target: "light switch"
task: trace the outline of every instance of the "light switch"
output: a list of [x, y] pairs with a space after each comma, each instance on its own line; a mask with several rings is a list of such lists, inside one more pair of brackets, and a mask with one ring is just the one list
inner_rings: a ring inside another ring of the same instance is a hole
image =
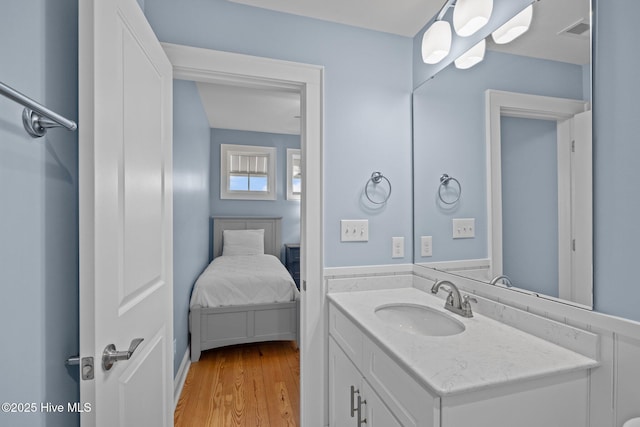
[[475, 238], [475, 218], [458, 218], [452, 220], [453, 226], [453, 239], [464, 238]]
[[403, 258], [404, 256], [404, 237], [392, 237], [392, 258]]
[[368, 220], [341, 220], [341, 242], [347, 242], [368, 241]]
[[424, 257], [430, 257], [433, 255], [432, 252], [432, 236], [421, 236], [421, 256]]

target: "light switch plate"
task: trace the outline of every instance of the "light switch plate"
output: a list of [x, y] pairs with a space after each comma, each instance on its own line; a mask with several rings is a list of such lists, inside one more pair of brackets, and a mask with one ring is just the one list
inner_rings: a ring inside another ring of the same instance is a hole
[[404, 237], [392, 237], [392, 258], [403, 258], [404, 256]]
[[432, 236], [421, 236], [421, 256], [424, 257], [430, 257], [433, 255], [432, 250]]
[[368, 241], [368, 220], [341, 220], [341, 242], [349, 242]]
[[464, 238], [475, 238], [475, 218], [457, 218], [452, 220], [453, 226], [453, 239]]

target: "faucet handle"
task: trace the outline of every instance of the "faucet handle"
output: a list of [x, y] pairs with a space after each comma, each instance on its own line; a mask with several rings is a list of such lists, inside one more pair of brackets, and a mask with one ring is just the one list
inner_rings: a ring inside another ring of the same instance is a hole
[[469, 304], [471, 300], [471, 302], [478, 303], [477, 299], [474, 297], [469, 296], [471, 295], [465, 295], [463, 298], [463, 300], [465, 304]]
[[469, 295], [465, 295], [463, 298], [462, 306], [463, 316], [468, 317], [473, 317], [472, 309], [471, 306], [471, 302], [477, 303], [478, 302], [476, 298], [472, 297]]
[[454, 300], [453, 291], [449, 291], [447, 296], [446, 299], [446, 304], [453, 306]]

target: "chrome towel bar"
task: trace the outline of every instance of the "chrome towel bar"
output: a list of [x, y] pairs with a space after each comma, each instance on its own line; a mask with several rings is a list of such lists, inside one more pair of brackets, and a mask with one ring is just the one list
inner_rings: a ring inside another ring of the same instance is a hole
[[59, 127], [63, 127], [68, 130], [73, 131], [77, 129], [77, 124], [73, 121], [66, 118], [54, 112], [28, 97], [1, 82], [0, 83], [0, 94], [24, 106], [25, 108], [22, 115], [24, 127], [28, 134], [34, 138], [41, 137], [45, 135], [48, 128]]

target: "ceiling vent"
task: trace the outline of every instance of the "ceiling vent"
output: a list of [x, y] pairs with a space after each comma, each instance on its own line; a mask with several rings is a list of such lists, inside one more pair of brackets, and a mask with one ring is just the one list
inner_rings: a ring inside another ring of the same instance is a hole
[[580, 22], [575, 23], [564, 29], [558, 34], [563, 35], [583, 37], [588, 37], [590, 33], [590, 25], [582, 21], [578, 21]]

